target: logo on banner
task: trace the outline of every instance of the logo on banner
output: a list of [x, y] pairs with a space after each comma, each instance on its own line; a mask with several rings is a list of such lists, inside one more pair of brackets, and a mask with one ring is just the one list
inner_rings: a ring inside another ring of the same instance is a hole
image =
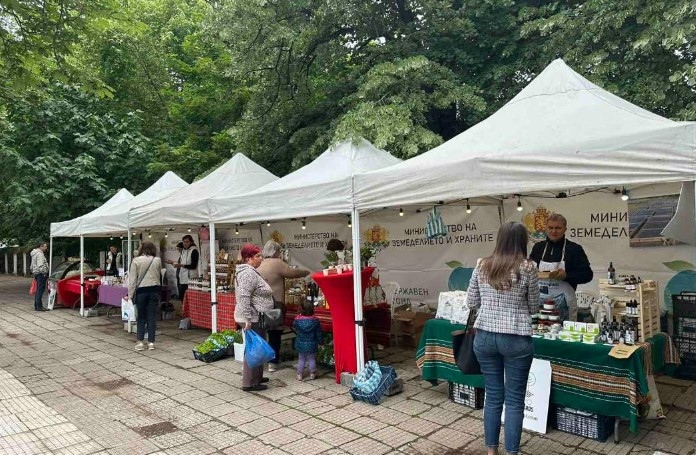
[[539, 206], [532, 212], [524, 215], [522, 221], [530, 234], [530, 239], [533, 243], [537, 243], [546, 239], [546, 222], [550, 212], [544, 206]]
[[385, 228], [379, 225], [380, 224], [376, 224], [364, 231], [364, 237], [365, 239], [364, 246], [371, 249], [373, 252], [377, 253], [385, 248], [389, 245], [389, 231]]
[[466, 268], [460, 261], [449, 261], [445, 264], [453, 269], [448, 278], [448, 290], [453, 291], [458, 290], [463, 291], [467, 291], [474, 268]]

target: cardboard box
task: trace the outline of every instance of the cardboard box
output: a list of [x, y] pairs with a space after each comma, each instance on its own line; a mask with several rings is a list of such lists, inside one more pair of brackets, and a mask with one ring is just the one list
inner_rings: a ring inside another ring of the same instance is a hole
[[426, 321], [435, 318], [435, 313], [414, 312], [409, 310], [400, 310], [396, 312], [394, 319], [397, 323], [398, 333], [404, 335], [414, 335], [418, 332], [422, 332], [422, 328], [424, 327]]

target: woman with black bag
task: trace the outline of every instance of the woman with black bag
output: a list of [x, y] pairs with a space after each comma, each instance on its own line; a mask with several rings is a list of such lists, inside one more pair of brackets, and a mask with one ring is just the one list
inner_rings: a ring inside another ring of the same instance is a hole
[[498, 454], [499, 437], [503, 404], [505, 404], [505, 449], [508, 454], [518, 454], [522, 429], [525, 396], [528, 377], [534, 353], [530, 315], [537, 312], [539, 305], [539, 289], [536, 263], [527, 259], [528, 232], [524, 225], [516, 222], [507, 222], [499, 230], [495, 249], [492, 255], [479, 261], [473, 273], [468, 290], [467, 302], [470, 309], [480, 308], [474, 326], [476, 332], [473, 344], [473, 349], [481, 368], [485, 383], [484, 432], [488, 455]]

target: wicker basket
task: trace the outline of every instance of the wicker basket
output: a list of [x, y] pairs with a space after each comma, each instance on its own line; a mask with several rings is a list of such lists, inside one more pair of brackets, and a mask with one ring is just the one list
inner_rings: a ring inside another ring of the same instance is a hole
[[353, 399], [357, 401], [363, 401], [374, 405], [378, 405], [382, 397], [392, 384], [396, 378], [396, 372], [394, 368], [389, 366], [380, 366], [382, 377], [379, 386], [372, 393], [366, 394], [361, 392], [356, 388], [351, 388], [350, 393]]
[[208, 363], [213, 362], [226, 357], [228, 352], [227, 348], [220, 348], [222, 349], [213, 350], [203, 354], [200, 353], [195, 350], [193, 350], [194, 359], [202, 361]]
[[603, 442], [612, 434], [615, 421], [614, 417], [588, 413], [565, 407], [556, 407], [554, 415], [554, 423], [553, 427], [561, 431], [581, 436]]

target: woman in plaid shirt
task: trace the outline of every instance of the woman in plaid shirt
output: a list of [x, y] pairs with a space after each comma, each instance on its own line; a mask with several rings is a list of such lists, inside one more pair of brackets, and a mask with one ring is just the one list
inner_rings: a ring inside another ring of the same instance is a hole
[[516, 222], [508, 222], [499, 229], [495, 250], [492, 255], [479, 261], [473, 273], [468, 290], [468, 304], [470, 308], [480, 308], [474, 326], [477, 330], [474, 342], [474, 352], [480, 364], [485, 383], [484, 435], [489, 455], [498, 454], [499, 437], [502, 408], [505, 402], [505, 448], [508, 454], [517, 454], [519, 450], [524, 409], [524, 401], [528, 376], [534, 353], [531, 320], [530, 316], [539, 310], [539, 289], [536, 263], [527, 259], [528, 233], [524, 225]]

